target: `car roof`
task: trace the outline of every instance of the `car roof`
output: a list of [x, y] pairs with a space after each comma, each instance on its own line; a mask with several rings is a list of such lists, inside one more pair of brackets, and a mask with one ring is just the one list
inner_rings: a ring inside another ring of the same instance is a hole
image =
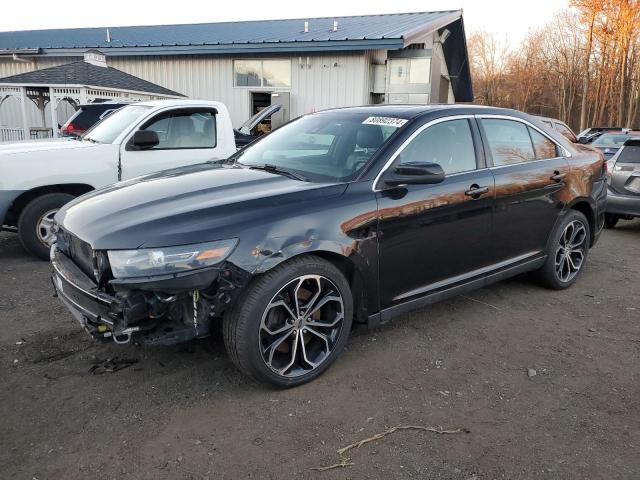
[[380, 104], [378, 105], [371, 105], [348, 107], [335, 108], [323, 110], [313, 113], [317, 114], [340, 111], [350, 112], [382, 116], [394, 116], [402, 118], [409, 119], [431, 113], [471, 114], [504, 115], [529, 119], [533, 118], [533, 116], [516, 110], [504, 108], [470, 104], [432, 104], [428, 105], [410, 104]]
[[80, 103], [79, 108], [90, 107], [116, 105], [122, 105], [122, 106], [131, 104], [136, 102], [132, 100], [108, 100], [106, 101], [81, 104]]
[[182, 106], [186, 107], [193, 106], [203, 106], [217, 107], [224, 106], [222, 102], [208, 100], [188, 99], [164, 99], [162, 100], [155, 100], [151, 101], [137, 102], [137, 104], [145, 106], [158, 107], [163, 107]]

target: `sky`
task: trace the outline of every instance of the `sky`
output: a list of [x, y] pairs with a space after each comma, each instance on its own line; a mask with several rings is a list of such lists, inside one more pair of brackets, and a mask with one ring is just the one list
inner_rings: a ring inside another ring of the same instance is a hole
[[[50, 0], [29, 0], [27, 9], [22, 2], [4, 0], [0, 17], [0, 31], [43, 29], [166, 24], [269, 19], [335, 16], [463, 9], [467, 32], [482, 30], [493, 32], [513, 45], [518, 43], [526, 34], [529, 28], [540, 27], [552, 18], [554, 12], [568, 7], [568, 0], [355, 0], [300, 0], [278, 1], [250, 0], [222, 1], [182, 0], [178, 2], [163, 0], [149, 1], [133, 0], [108, 0], [102, 6], [97, 2], [84, 3], [54, 2]], [[175, 8], [176, 2], [181, 8]]]

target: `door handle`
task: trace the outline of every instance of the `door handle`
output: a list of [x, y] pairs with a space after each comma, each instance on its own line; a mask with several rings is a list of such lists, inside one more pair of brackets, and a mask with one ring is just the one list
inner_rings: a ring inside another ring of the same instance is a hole
[[470, 189], [464, 192], [465, 195], [473, 198], [476, 199], [485, 194], [489, 192], [489, 187], [481, 187], [476, 184], [472, 184], [474, 185], [471, 185]]
[[556, 182], [560, 182], [566, 177], [566, 173], [560, 173], [559, 171], [555, 171], [553, 175], [549, 178], [552, 180]]

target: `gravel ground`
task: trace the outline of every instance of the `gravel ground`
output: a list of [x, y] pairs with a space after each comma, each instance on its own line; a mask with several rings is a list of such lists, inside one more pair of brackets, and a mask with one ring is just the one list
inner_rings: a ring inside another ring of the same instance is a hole
[[[363, 479], [367, 478], [474, 479], [640, 479], [640, 221], [632, 221], [604, 233], [578, 283], [566, 292], [545, 291], [522, 276], [400, 317], [391, 324], [372, 331], [355, 329], [347, 350], [327, 373], [311, 384], [287, 391], [271, 390], [246, 379], [230, 364], [219, 337], [170, 348], [147, 348], [96, 343], [85, 334], [51, 292], [48, 264], [27, 257], [14, 234], [0, 233], [0, 479], [90, 479], [274, 478]], [[351, 466], [320, 472], [311, 469], [340, 462], [335, 450], [396, 425], [418, 425], [466, 432], [446, 435], [416, 430], [402, 430], [345, 453]], [[114, 357], [129, 367], [111, 373], [95, 367]]]

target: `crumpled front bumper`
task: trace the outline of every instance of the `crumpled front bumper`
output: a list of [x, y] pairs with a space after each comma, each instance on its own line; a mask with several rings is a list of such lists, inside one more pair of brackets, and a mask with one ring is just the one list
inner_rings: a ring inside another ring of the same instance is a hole
[[[54, 244], [50, 256], [53, 269], [51, 280], [56, 294], [88, 333], [95, 338], [103, 340], [112, 339], [118, 343], [127, 343], [132, 340], [151, 345], [169, 345], [209, 335], [211, 320], [217, 310], [221, 311], [231, 300], [229, 285], [236, 289], [232, 283], [215, 291], [219, 294], [212, 297], [213, 291], [201, 292], [196, 280], [185, 277], [157, 280], [149, 279], [137, 285], [119, 283], [114, 295], [108, 294]], [[176, 279], [183, 285], [182, 291], [177, 293]], [[198, 272], [194, 279], [201, 279], [204, 273]], [[211, 271], [207, 277], [212, 277]]]
[[105, 338], [104, 333], [111, 332], [107, 337], [111, 336], [117, 317], [116, 312], [123, 307], [116, 297], [100, 292], [96, 283], [90, 278], [65, 255], [53, 246], [50, 255], [53, 270], [51, 278], [56, 294], [88, 333], [97, 338]]

